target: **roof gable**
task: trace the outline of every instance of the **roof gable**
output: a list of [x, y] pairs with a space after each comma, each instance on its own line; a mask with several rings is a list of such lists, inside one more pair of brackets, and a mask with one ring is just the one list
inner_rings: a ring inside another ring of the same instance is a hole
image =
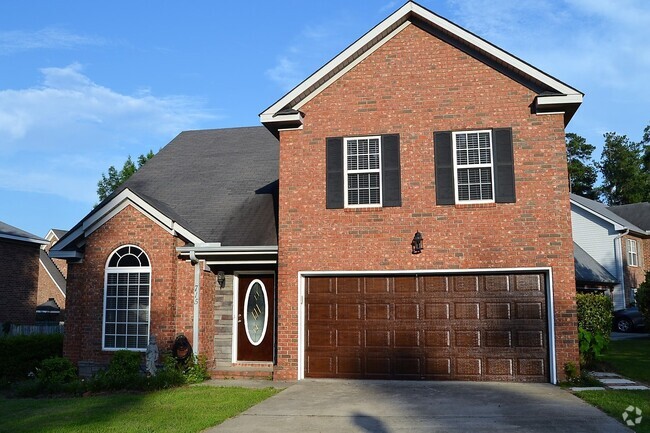
[[287, 127], [299, 127], [302, 123], [302, 115], [299, 110], [302, 105], [326, 88], [353, 67], [409, 25], [415, 24], [451, 43], [462, 45], [476, 57], [494, 67], [504, 68], [512, 74], [537, 84], [539, 92], [535, 102], [536, 112], [565, 111], [565, 123], [568, 121], [582, 101], [583, 94], [575, 89], [457, 25], [412, 1], [409, 1], [398, 10], [376, 26], [260, 114], [261, 122], [272, 131]]
[[616, 206], [612, 206], [608, 208], [610, 210], [614, 213], [627, 220], [644, 230], [650, 233], [650, 203], [646, 202], [638, 203]]
[[252, 127], [189, 131], [182, 132], [57, 242], [51, 251], [52, 257], [73, 258], [71, 250], [83, 246], [84, 238], [126, 206], [131, 205], [150, 218], [170, 233], [181, 237], [194, 244], [215, 243], [232, 246], [277, 245], [277, 208], [278, 142], [263, 126]]
[[640, 234], [645, 234], [645, 230], [640, 228], [613, 212], [604, 205], [598, 202], [574, 194], [570, 194], [570, 199], [572, 204], [577, 206], [598, 217], [602, 220], [614, 226], [614, 229], [618, 231], [627, 230]]

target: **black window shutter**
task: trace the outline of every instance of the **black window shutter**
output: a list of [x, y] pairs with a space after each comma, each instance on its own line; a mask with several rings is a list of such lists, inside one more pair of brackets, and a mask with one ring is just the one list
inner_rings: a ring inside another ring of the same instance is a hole
[[453, 161], [452, 133], [448, 131], [434, 133], [434, 150], [435, 172], [436, 198], [436, 204], [441, 205], [448, 205], [455, 204], [455, 189], [454, 184]]
[[500, 203], [513, 203], [516, 201], [514, 168], [514, 162], [512, 136], [512, 128], [500, 128], [493, 130], [493, 155], [495, 190], [495, 202]]
[[326, 139], [326, 207], [330, 209], [344, 208], [344, 196], [343, 145], [343, 137], [330, 137]]
[[397, 134], [392, 134], [388, 135], [382, 135], [381, 139], [382, 145], [382, 207], [397, 207], [401, 206], [401, 190], [400, 167], [400, 136]]

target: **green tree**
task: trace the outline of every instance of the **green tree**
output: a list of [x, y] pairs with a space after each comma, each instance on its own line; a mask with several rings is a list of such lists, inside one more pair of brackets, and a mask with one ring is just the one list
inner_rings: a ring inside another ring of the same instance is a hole
[[[600, 162], [597, 164], [603, 178], [602, 185], [599, 190], [609, 206], [641, 202], [647, 200], [650, 196], [650, 175], [644, 167], [644, 157], [643, 150], [648, 146], [631, 140], [625, 135], [619, 135], [613, 132], [604, 134], [605, 140]], [[650, 135], [650, 130], [646, 129]]]
[[148, 161], [155, 155], [151, 150], [146, 154], [140, 155], [137, 159], [137, 166], [132, 160], [129, 155], [121, 170], [118, 171], [114, 166], [110, 166], [106, 174], [102, 173], [102, 177], [98, 184], [97, 192], [100, 203], [106, 198]]
[[598, 192], [594, 186], [597, 179], [597, 172], [591, 157], [591, 156], [596, 147], [586, 142], [586, 139], [574, 133], [567, 133], [565, 138], [566, 142], [567, 156], [570, 187], [571, 192], [584, 197], [594, 200], [598, 198]]

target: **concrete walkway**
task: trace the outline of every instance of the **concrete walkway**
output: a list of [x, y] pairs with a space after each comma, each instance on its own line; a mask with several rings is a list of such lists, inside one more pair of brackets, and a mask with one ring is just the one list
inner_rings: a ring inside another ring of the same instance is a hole
[[366, 432], [371, 433], [406, 432], [479, 432], [488, 431], [511, 432], [631, 432], [625, 426], [561, 388], [548, 384], [534, 384], [463, 382], [346, 381], [342, 380], [305, 380], [292, 384], [285, 390], [232, 419], [205, 431], [211, 433], [248, 432], [275, 432], [292, 433], [315, 432]]

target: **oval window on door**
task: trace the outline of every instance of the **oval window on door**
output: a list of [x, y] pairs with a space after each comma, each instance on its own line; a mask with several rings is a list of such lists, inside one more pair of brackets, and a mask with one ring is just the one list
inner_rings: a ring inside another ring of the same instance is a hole
[[249, 342], [255, 346], [259, 345], [263, 340], [266, 333], [268, 320], [268, 297], [266, 289], [262, 281], [256, 279], [251, 282], [248, 288], [245, 296], [244, 307], [245, 314], [244, 319], [244, 325]]

